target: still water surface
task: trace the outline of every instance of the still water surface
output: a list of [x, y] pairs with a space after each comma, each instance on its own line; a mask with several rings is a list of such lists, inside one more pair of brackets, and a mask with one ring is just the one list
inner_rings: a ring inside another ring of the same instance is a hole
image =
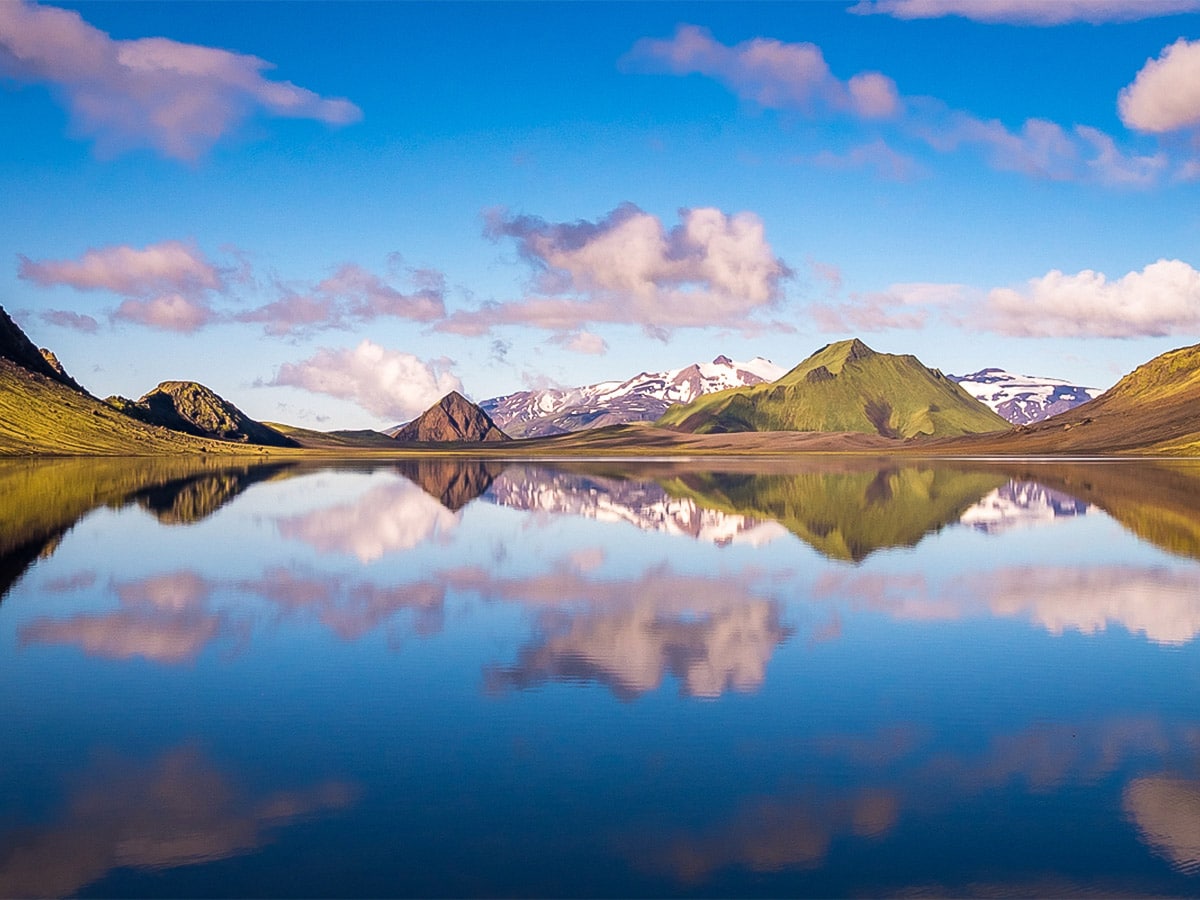
[[1088, 463], [923, 464], [828, 460], [820, 463], [580, 464], [565, 466], [446, 461], [216, 468], [105, 462], [12, 463], [0, 472], [0, 895], [517, 895], [1200, 894], [1200, 465]]

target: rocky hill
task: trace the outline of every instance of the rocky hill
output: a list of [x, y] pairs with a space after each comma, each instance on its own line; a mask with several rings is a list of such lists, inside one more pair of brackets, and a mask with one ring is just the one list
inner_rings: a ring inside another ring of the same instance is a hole
[[1009, 424], [938, 371], [926, 368], [914, 357], [878, 353], [856, 339], [829, 344], [774, 382], [706, 395], [692, 403], [673, 406], [658, 422], [684, 432], [708, 434], [753, 431], [855, 432], [907, 439], [919, 435], [953, 435], [1004, 430]]
[[394, 440], [403, 443], [489, 443], [511, 440], [480, 407], [468, 400], [456, 391], [452, 391], [414, 420], [396, 429], [393, 433]]
[[165, 381], [136, 401], [120, 397], [110, 397], [105, 401], [112, 407], [127, 415], [147, 423], [204, 438], [279, 447], [298, 447], [297, 442], [275, 430], [246, 416], [241, 410], [203, 385], [188, 381]]

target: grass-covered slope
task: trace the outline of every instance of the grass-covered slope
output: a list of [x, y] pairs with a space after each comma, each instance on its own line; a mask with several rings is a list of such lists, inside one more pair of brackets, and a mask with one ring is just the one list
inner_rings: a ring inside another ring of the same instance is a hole
[[918, 435], [947, 436], [1007, 429], [1008, 423], [936, 370], [927, 369], [915, 357], [876, 353], [857, 339], [827, 345], [773, 383], [708, 394], [690, 404], [673, 406], [657, 423], [693, 434], [759, 431], [859, 432], [893, 438], [910, 438]]
[[1200, 455], [1200, 344], [1165, 352], [1134, 370], [1096, 399], [1034, 425], [1019, 427], [1001, 435], [984, 435], [943, 442], [945, 452], [1020, 454], [1110, 454], [1114, 453], [1188, 455]]
[[231, 445], [197, 438], [137, 421], [88, 395], [41, 374], [34, 373], [6, 358], [0, 358], [0, 456], [40, 454], [57, 455], [150, 455], [168, 453], [219, 452], [236, 449]]
[[692, 473], [659, 481], [670, 495], [689, 498], [702, 507], [753, 517], [773, 519], [826, 557], [858, 562], [877, 549], [915, 545], [927, 534], [958, 520], [966, 509], [1007, 480], [1002, 473], [986, 470], [964, 470], [943, 466], [887, 465], [856, 468], [841, 472], [826, 470], [773, 474]]
[[382, 450], [395, 449], [395, 440], [380, 432], [367, 429], [361, 430], [347, 430], [319, 431], [276, 422], [263, 422], [262, 424], [293, 440], [298, 446], [308, 449], [331, 450]]

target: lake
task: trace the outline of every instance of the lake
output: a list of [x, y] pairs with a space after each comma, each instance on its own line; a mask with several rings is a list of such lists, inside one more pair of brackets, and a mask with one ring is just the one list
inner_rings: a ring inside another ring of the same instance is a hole
[[536, 463], [458, 460], [245, 465], [67, 460], [0, 464], [0, 895], [173, 896], [338, 895], [1198, 895], [1200, 883], [1200, 464], [1185, 463], [825, 459]]

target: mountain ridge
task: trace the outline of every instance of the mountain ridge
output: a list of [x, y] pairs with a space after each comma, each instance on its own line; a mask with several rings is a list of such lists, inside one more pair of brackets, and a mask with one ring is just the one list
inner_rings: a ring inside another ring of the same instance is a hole
[[1029, 425], [1065, 412], [1099, 396], [1103, 391], [1064, 380], [1040, 376], [1017, 375], [1000, 368], [988, 367], [966, 375], [947, 375], [949, 379], [958, 384], [973, 396], [1014, 425]]
[[601, 427], [657, 420], [674, 402], [687, 402], [703, 394], [732, 387], [768, 382], [784, 373], [782, 368], [761, 357], [738, 363], [722, 353], [710, 363], [694, 363], [683, 367], [655, 372], [645, 371], [621, 381], [606, 381], [570, 388], [523, 391], [484, 400], [478, 405], [507, 433], [516, 438], [542, 437]]

